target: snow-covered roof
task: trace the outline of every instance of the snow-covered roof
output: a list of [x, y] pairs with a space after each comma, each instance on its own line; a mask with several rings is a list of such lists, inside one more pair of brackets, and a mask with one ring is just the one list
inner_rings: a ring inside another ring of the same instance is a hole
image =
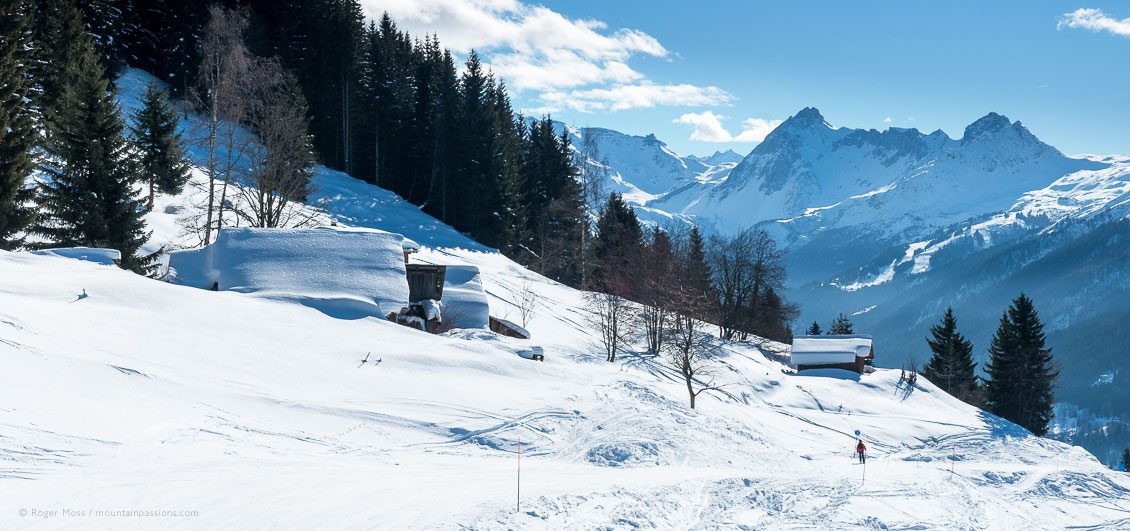
[[872, 350], [872, 337], [868, 335], [822, 335], [820, 336], [796, 336], [793, 340], [791, 354], [791, 362], [796, 365], [854, 363], [857, 358], [867, 358]]
[[[512, 321], [496, 317], [492, 317], [493, 321], [496, 321], [503, 326], [509, 329], [523, 338], [528, 339], [531, 337], [530, 332], [525, 328]], [[492, 327], [494, 326], [492, 322]]]
[[121, 260], [121, 254], [119, 250], [104, 248], [78, 247], [67, 247], [65, 248], [52, 248], [33, 251], [33, 253], [39, 255], [54, 256], [85, 261], [93, 262], [105, 265], [114, 265]]
[[221, 230], [214, 243], [202, 249], [172, 252], [170, 259], [172, 282], [207, 289], [218, 283], [218, 289], [250, 293], [278, 299], [294, 300], [336, 316], [355, 318], [369, 315], [382, 317], [406, 307], [408, 302], [408, 288], [403, 257], [403, 236], [378, 230], [336, 227], [321, 227], [304, 229], [277, 229], [231, 228]]

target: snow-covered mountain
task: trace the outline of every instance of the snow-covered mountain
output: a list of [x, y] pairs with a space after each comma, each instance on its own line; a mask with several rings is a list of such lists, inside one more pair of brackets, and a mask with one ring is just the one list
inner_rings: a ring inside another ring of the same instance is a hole
[[727, 179], [715, 184], [675, 189], [647, 206], [688, 215], [723, 232], [767, 221], [777, 221], [790, 243], [819, 231], [854, 226], [878, 236], [918, 234], [982, 214], [1008, 208], [1022, 193], [1039, 188], [1062, 176], [1078, 170], [1103, 168], [1103, 163], [1067, 157], [1039, 140], [1020, 124], [992, 112], [968, 126], [962, 139], [952, 139], [939, 130], [926, 135], [915, 129], [893, 128], [883, 131], [831, 127], [815, 108], [806, 108], [784, 122], [731, 171]]
[[[1130, 525], [1130, 481], [1077, 447], [1031, 435], [1018, 427], [953, 399], [923, 379], [909, 386], [894, 369], [858, 376], [835, 370], [795, 374], [780, 362], [786, 346], [765, 342], [718, 343], [713, 374], [721, 390], [701, 395], [697, 411], [685, 407], [686, 389], [661, 358], [627, 353], [618, 363], [607, 363], [585, 318], [583, 294], [529, 272], [491, 249], [484, 248], [384, 190], [321, 167], [315, 176], [318, 192], [304, 208], [317, 220], [402, 234], [422, 244], [413, 261], [477, 266], [494, 316], [515, 315], [520, 292], [529, 288], [538, 296], [528, 342], [473, 329], [430, 335], [376, 318], [341, 318], [288, 299], [206, 290], [160, 282], [107, 266], [64, 258], [0, 251], [0, 355], [5, 361], [0, 396], [0, 528], [29, 528], [214, 527], [443, 529], [702, 528], [1115, 528]], [[197, 168], [185, 195], [161, 198], [148, 219], [156, 244], [184, 242], [177, 212], [198, 201], [205, 175]], [[119, 84], [128, 107], [149, 78], [132, 70]], [[870, 445], [868, 465], [850, 464], [857, 433]], [[518, 355], [532, 345], [544, 347], [546, 360], [538, 364]], [[289, 280], [299, 290], [303, 279], [323, 272], [295, 270]], [[145, 511], [144, 515], [95, 516], [93, 512]], [[521, 441], [521, 494], [516, 488]]]
[[717, 151], [711, 155], [707, 156], [700, 156], [690, 155], [685, 158], [696, 160], [711, 166], [715, 166], [727, 163], [731, 163], [735, 164], [741, 161], [744, 157], [730, 148], [725, 151]]
[[708, 157], [680, 156], [652, 134], [644, 136], [630, 135], [604, 128], [570, 126], [555, 121], [557, 129], [568, 133], [573, 149], [579, 154], [578, 161], [595, 168], [597, 174], [605, 174], [607, 180], [603, 183], [604, 193], [619, 192], [631, 203], [641, 205], [674, 188], [705, 178], [719, 179], [725, 176], [742, 157], [731, 151], [718, 152]]

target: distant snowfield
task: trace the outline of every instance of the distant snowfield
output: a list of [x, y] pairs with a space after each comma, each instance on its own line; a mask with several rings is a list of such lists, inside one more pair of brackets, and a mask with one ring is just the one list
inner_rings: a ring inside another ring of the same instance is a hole
[[[914, 388], [901, 384], [898, 371], [882, 370], [860, 377], [839, 370], [792, 375], [777, 360], [785, 345], [736, 343], [721, 348], [714, 373], [725, 391], [701, 396], [698, 410], [688, 410], [683, 384], [657, 358], [628, 354], [607, 364], [585, 320], [581, 293], [540, 277], [465, 238], [391, 194], [334, 172], [320, 170], [314, 203], [338, 223], [402, 233], [425, 247], [413, 260], [478, 266], [493, 315], [517, 321], [516, 296], [527, 283], [540, 297], [526, 342], [474, 329], [433, 336], [374, 318], [337, 319], [300, 304], [231, 292], [213, 292], [155, 281], [106, 266], [59, 257], [0, 251], [0, 528], [378, 528], [382, 529], [773, 528], [1130, 528], [1130, 477], [1107, 469], [1081, 449], [1039, 437], [952, 399], [921, 378]], [[179, 238], [175, 218], [161, 209], [151, 216], [157, 244]], [[74, 516], [74, 511], [193, 511], [193, 516]], [[854, 432], [860, 430], [871, 451], [867, 466], [853, 464]], [[518, 356], [532, 345], [545, 347], [544, 363]], [[521, 510], [516, 486], [519, 438], [521, 443]], [[167, 205], [190, 200], [190, 195], [163, 199]], [[34, 511], [61, 511], [47, 518]]]

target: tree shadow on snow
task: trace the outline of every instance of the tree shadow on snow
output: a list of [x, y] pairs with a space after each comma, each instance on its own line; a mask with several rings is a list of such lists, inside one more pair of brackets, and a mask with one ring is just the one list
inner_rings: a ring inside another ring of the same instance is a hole
[[990, 433], [993, 438], [997, 438], [1012, 437], [1017, 438], [1028, 437], [1032, 435], [1028, 430], [1018, 425], [987, 412], [979, 410], [978, 414], [985, 426], [990, 429]]
[[379, 308], [374, 304], [347, 298], [331, 299], [300, 298], [296, 301], [304, 306], [314, 309], [332, 318], [347, 320], [356, 320], [371, 317], [382, 318]]
[[859, 382], [861, 377], [860, 373], [842, 369], [807, 369], [796, 372], [795, 376], [804, 377], [814, 377], [838, 379]]

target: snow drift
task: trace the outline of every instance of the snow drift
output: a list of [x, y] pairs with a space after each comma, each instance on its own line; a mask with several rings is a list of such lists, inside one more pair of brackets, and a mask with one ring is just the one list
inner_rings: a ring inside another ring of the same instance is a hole
[[214, 243], [201, 249], [176, 251], [170, 255], [170, 281], [199, 288], [242, 292], [264, 297], [297, 301], [336, 316], [386, 316], [408, 306], [408, 291], [403, 254], [404, 236], [376, 230], [334, 227], [320, 227], [308, 229], [270, 229], [228, 228], [220, 231]]
[[465, 265], [448, 265], [446, 269], [443, 296], [443, 320], [445, 325], [456, 328], [487, 328], [489, 324], [489, 304], [483, 289], [478, 268], [473, 266]]
[[65, 248], [52, 248], [33, 251], [34, 254], [80, 260], [92, 262], [104, 265], [117, 265], [121, 260], [121, 252], [114, 249], [82, 247], [69, 247]]

